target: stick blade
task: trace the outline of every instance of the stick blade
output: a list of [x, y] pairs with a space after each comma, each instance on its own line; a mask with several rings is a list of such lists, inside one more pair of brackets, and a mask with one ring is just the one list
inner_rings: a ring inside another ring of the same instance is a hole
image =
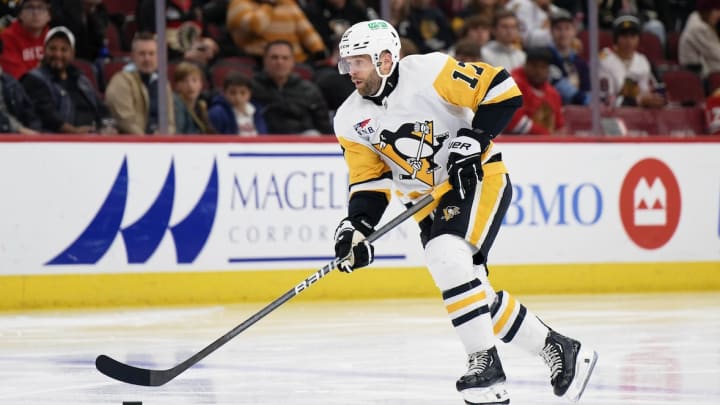
[[164, 377], [163, 371], [156, 371], [135, 367], [118, 361], [106, 355], [99, 355], [96, 359], [95, 365], [98, 371], [109, 377], [125, 383], [143, 386], [159, 386], [165, 384], [169, 379], [157, 377]]

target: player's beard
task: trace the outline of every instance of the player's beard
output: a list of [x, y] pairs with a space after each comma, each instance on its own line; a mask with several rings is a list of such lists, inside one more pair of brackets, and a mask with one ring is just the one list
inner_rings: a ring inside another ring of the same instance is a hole
[[374, 71], [361, 85], [361, 86], [357, 88], [359, 94], [366, 97], [373, 96], [378, 92], [382, 83], [382, 78]]

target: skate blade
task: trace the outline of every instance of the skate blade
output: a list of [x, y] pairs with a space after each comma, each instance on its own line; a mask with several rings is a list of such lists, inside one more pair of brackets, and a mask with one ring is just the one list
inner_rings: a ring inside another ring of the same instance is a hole
[[466, 404], [471, 405], [505, 405], [510, 403], [509, 396], [503, 383], [499, 383], [487, 388], [469, 388], [461, 392]]
[[597, 352], [593, 350], [581, 350], [578, 356], [578, 360], [576, 363], [575, 377], [573, 381], [564, 396], [566, 398], [572, 402], [578, 402], [584, 391], [592, 374], [598, 358]]

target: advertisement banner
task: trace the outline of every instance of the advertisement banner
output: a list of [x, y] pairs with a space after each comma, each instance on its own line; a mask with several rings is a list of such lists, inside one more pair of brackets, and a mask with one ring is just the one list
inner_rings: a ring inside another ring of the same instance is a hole
[[[347, 170], [338, 144], [330, 143], [33, 142], [5, 143], [0, 150], [0, 213], [0, 275], [210, 271], [314, 268], [332, 260], [333, 231], [346, 212]], [[500, 143], [513, 187], [513, 199], [489, 259], [492, 264], [528, 264], [720, 261], [720, 143], [514, 143]], [[411, 219], [376, 242], [377, 265], [388, 267], [419, 266], [424, 262], [416, 224]], [[397, 215], [404, 207], [394, 200], [383, 221]]]

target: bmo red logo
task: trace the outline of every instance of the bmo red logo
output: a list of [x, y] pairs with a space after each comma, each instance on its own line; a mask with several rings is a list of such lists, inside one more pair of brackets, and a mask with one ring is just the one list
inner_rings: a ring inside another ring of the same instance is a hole
[[653, 158], [648, 158], [636, 163], [628, 172], [623, 182], [620, 194], [620, 213], [623, 225], [630, 238], [639, 246], [646, 249], [656, 249], [667, 243], [672, 237], [679, 222], [681, 207], [681, 199], [679, 187], [676, 179], [670, 168], [661, 161]]

